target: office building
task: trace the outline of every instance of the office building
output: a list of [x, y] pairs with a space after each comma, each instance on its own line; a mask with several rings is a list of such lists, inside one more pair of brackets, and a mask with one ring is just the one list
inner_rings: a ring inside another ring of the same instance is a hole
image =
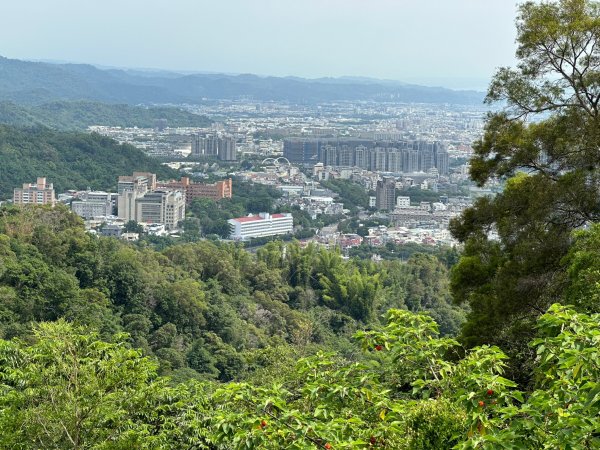
[[132, 176], [119, 176], [118, 183], [117, 212], [118, 216], [126, 221], [136, 221], [140, 223], [156, 223], [163, 224], [167, 230], [176, 229], [185, 216], [186, 197], [183, 189], [169, 189], [159, 188], [155, 174], [140, 172], [134, 172]]
[[136, 220], [136, 200], [154, 189], [156, 185], [156, 177], [154, 174], [134, 172], [133, 176], [120, 176], [118, 180], [117, 199], [117, 213], [118, 217], [123, 218], [125, 221]]
[[38, 177], [36, 183], [24, 183], [21, 188], [15, 188], [13, 192], [13, 203], [17, 205], [24, 205], [28, 204], [41, 205], [48, 205], [55, 206], [56, 202], [55, 193], [52, 182], [48, 184], [45, 177]]
[[139, 223], [163, 224], [167, 230], [176, 229], [181, 221], [185, 218], [185, 198], [183, 192], [179, 191], [165, 191], [157, 191], [149, 192], [135, 200], [135, 220]]
[[292, 214], [288, 213], [278, 214], [260, 213], [259, 215], [249, 216], [227, 220], [230, 226], [230, 238], [236, 240], [246, 240], [252, 238], [287, 234], [293, 232], [293, 219]]
[[96, 217], [103, 217], [113, 215], [113, 209], [112, 194], [107, 192], [97, 191], [87, 191], [83, 193], [76, 199], [71, 202], [71, 209], [74, 213], [87, 220]]

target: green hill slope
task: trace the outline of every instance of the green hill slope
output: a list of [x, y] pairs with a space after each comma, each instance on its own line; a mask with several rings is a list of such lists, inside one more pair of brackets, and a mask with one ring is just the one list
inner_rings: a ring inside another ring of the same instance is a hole
[[165, 119], [170, 127], [204, 127], [210, 125], [211, 120], [204, 116], [197, 115], [174, 107], [144, 107], [121, 104], [107, 104], [98, 102], [80, 101], [73, 102], [63, 101], [58, 101], [35, 106], [25, 106], [17, 105], [11, 102], [0, 102], [0, 123], [15, 126], [28, 126], [41, 125], [60, 130], [83, 130], [92, 125], [98, 125], [149, 128], [154, 127], [158, 119]]
[[10, 198], [14, 188], [25, 182], [34, 181], [37, 176], [46, 176], [58, 192], [68, 189], [115, 189], [118, 175], [128, 175], [134, 170], [156, 172], [160, 178], [174, 177], [176, 173], [148, 157], [141, 151], [129, 145], [121, 145], [112, 139], [93, 134], [54, 131], [44, 128], [36, 128], [24, 129], [0, 125], [0, 198]]

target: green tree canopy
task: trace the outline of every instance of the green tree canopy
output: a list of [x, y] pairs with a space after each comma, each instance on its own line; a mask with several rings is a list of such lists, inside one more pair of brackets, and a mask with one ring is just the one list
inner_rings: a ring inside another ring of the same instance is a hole
[[[493, 179], [508, 180], [503, 192], [494, 198], [482, 198], [451, 226], [454, 235], [465, 244], [464, 256], [454, 270], [452, 284], [455, 300], [468, 303], [472, 309], [462, 337], [468, 344], [497, 343], [511, 353], [529, 359], [534, 355], [523, 345], [532, 334], [534, 320], [552, 303], [561, 299], [565, 279], [560, 261], [569, 250], [572, 230], [600, 217], [600, 114], [600, 3], [589, 0], [559, 0], [547, 2], [526, 2], [520, 6], [517, 22], [517, 68], [500, 68], [490, 86], [486, 101], [499, 104], [501, 109], [489, 115], [483, 138], [475, 144], [475, 155], [471, 162], [470, 175], [480, 186]], [[498, 240], [488, 238], [493, 231], [498, 234]]]

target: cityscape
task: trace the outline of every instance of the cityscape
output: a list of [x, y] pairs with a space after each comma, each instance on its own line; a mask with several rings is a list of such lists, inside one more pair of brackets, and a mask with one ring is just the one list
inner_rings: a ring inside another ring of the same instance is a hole
[[0, 58], [0, 450], [64, 449], [117, 450], [393, 450], [600, 449], [600, 0], [522, 0], [518, 2], [363, 0], [244, 0], [151, 2], [140, 0], [89, 2], [24, 0], [3, 4]]
[[[338, 247], [345, 251], [359, 245], [371, 247], [408, 243], [428, 245], [456, 245], [448, 230], [450, 221], [472, 205], [475, 198], [498, 191], [501, 184], [490, 182], [485, 189], [476, 188], [468, 177], [468, 160], [472, 153], [471, 143], [481, 136], [485, 109], [447, 106], [432, 108], [425, 104], [326, 104], [310, 107], [285, 104], [240, 101], [219, 104], [212, 111], [213, 123], [206, 128], [170, 127], [167, 120], [157, 120], [155, 128], [127, 128], [90, 125], [88, 130], [137, 147], [150, 157], [182, 171], [181, 181], [157, 181], [155, 174], [135, 173], [131, 176], [119, 175], [116, 192], [72, 191], [54, 193], [51, 184], [44, 188], [45, 181], [15, 189], [12, 201], [16, 204], [37, 203], [47, 204], [64, 203], [84, 219], [90, 231], [130, 240], [139, 238], [139, 234], [124, 231], [127, 223], [132, 221], [140, 224], [144, 234], [181, 237], [187, 207], [197, 198], [218, 200], [232, 197], [232, 179], [268, 186], [281, 194], [274, 206], [274, 211], [293, 209], [306, 212], [314, 222], [322, 216], [330, 217], [322, 228], [314, 227], [312, 237], [302, 239], [303, 243], [313, 242], [328, 248]], [[287, 212], [281, 217], [271, 211], [258, 211], [247, 216], [229, 219], [230, 232], [224, 239], [244, 241], [271, 236], [292, 235], [301, 228], [288, 219], [285, 226], [275, 226], [276, 221], [291, 214]], [[343, 180], [360, 186], [368, 196], [368, 203], [355, 212], [345, 208], [339, 194], [320, 184], [333, 180]], [[366, 223], [373, 219], [388, 223], [361, 230], [362, 236], [342, 232], [332, 226], [357, 216]], [[244, 220], [248, 225], [251, 217], [254, 230], [250, 233], [243, 232], [238, 225]], [[433, 201], [419, 200], [425, 192]], [[207, 113], [205, 109], [191, 109], [196, 114]], [[213, 179], [212, 183], [202, 182], [208, 178]]]

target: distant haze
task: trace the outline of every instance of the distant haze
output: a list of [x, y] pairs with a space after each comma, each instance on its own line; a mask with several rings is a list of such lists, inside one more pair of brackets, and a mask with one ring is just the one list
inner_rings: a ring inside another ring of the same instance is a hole
[[249, 73], [282, 76], [292, 75], [312, 78], [328, 76], [362, 76], [465, 89], [483, 89], [496, 67], [514, 64], [516, 6], [512, 0], [164, 0], [113, 0], [91, 1], [61, 0], [22, 0], [4, 2], [0, 19], [0, 54], [12, 58], [71, 61], [122, 67], [135, 67], [206, 72]]

